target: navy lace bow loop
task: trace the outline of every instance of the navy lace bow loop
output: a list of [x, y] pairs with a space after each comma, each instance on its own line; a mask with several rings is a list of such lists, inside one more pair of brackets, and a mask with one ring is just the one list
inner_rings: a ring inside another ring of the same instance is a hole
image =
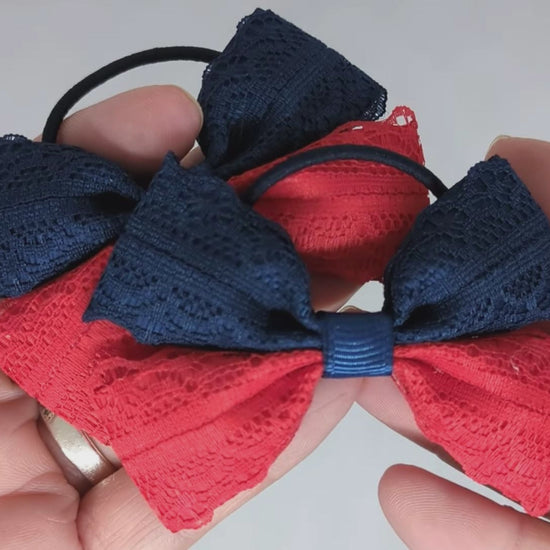
[[[205, 72], [199, 97], [204, 113], [204, 123], [199, 140], [213, 174], [224, 179], [289, 152], [323, 136], [342, 123], [360, 118], [373, 120], [383, 114], [386, 96], [384, 89], [337, 53], [272, 12], [259, 9], [241, 21], [236, 34], [224, 51], [216, 59], [215, 52], [193, 48], [172, 48], [149, 50], [110, 64], [76, 85], [56, 107], [50, 116], [44, 135], [56, 134], [55, 126], [74, 101], [105, 80], [128, 69], [145, 63], [175, 59], [184, 55], [191, 59], [211, 61]], [[80, 263], [119, 235], [133, 208], [141, 199], [143, 190], [114, 163], [76, 148], [50, 143], [36, 143], [21, 137], [7, 136], [0, 139], [0, 189], [3, 195], [2, 218], [0, 225], [0, 296], [18, 296]]]
[[550, 319], [550, 225], [547, 217], [506, 160], [494, 157], [471, 168], [466, 177], [419, 215], [411, 232], [389, 264], [385, 273], [385, 311], [390, 312], [394, 320], [396, 342], [401, 343], [447, 340], [465, 336], [515, 329], [534, 322]]
[[62, 273], [100, 249], [106, 242], [119, 235], [130, 214], [143, 192], [119, 166], [76, 147], [33, 142], [22, 136], [8, 135], [0, 139], [0, 189], [2, 196], [0, 211], [0, 297], [16, 297], [28, 292], [41, 283]]
[[128, 329], [142, 343], [269, 351], [315, 348], [324, 350], [325, 376], [358, 376], [390, 374], [394, 343], [433, 341], [515, 328], [536, 321], [550, 318], [550, 226], [546, 217], [507, 162], [497, 157], [474, 166], [463, 180], [420, 214], [410, 233], [390, 263], [385, 274], [386, 301], [383, 312], [354, 314], [313, 313], [310, 303], [307, 272], [284, 229], [244, 206], [229, 186], [203, 168], [196, 171], [183, 170], [175, 157], [168, 158], [123, 232], [83, 319], [108, 319]]
[[338, 125], [351, 120], [375, 120], [384, 114], [387, 94], [386, 90], [335, 51], [297, 27], [268, 10], [257, 9], [254, 13], [241, 21], [236, 34], [222, 54], [207, 67], [198, 99], [205, 113], [205, 120], [199, 140], [208, 162], [218, 176], [224, 179], [260, 165], [304, 146], [327, 134]]

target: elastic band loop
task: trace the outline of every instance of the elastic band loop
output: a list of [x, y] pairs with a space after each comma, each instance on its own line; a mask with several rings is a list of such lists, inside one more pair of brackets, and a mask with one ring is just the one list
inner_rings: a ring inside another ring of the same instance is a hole
[[334, 161], [345, 160], [359, 160], [379, 163], [393, 167], [411, 176], [421, 183], [438, 198], [448, 190], [441, 180], [427, 168], [405, 156], [389, 150], [373, 146], [347, 144], [349, 145], [336, 145], [317, 148], [293, 156], [282, 162], [266, 172], [253, 183], [241, 197], [244, 202], [253, 205], [265, 192], [279, 181], [294, 173], [312, 166]]
[[42, 142], [55, 143], [60, 126], [70, 109], [89, 92], [110, 79], [129, 70], [144, 65], [170, 61], [185, 60], [211, 63], [221, 52], [205, 48], [181, 46], [161, 47], [142, 51], [121, 58], [102, 67], [79, 82], [68, 91], [58, 102], [50, 113], [43, 131]]

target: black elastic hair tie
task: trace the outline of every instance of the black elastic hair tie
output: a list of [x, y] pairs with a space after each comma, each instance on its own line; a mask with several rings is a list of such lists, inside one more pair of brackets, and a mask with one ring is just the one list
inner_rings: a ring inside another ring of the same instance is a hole
[[[448, 190], [437, 176], [425, 167], [402, 155], [389, 150], [373, 146], [347, 144], [323, 147], [307, 151], [293, 156], [269, 170], [254, 182], [241, 197], [244, 202], [252, 205], [273, 185], [291, 174], [312, 166], [338, 160], [359, 160], [375, 162], [393, 167], [406, 173], [421, 183], [438, 198]], [[70, 109], [89, 92], [114, 77], [129, 70], [144, 65], [170, 61], [185, 60], [209, 63], [221, 54], [217, 51], [200, 47], [176, 46], [151, 48], [116, 60], [97, 70], [80, 81], [64, 94], [51, 111], [43, 130], [42, 142], [55, 143], [60, 126]]]
[[401, 154], [374, 146], [347, 144], [322, 147], [309, 150], [291, 157], [270, 169], [257, 179], [243, 194], [240, 198], [246, 203], [252, 205], [270, 188], [279, 181], [294, 173], [312, 166], [339, 160], [360, 160], [380, 163], [397, 169], [411, 176], [422, 184], [438, 198], [442, 196], [448, 189], [437, 176], [424, 166]]
[[43, 131], [42, 142], [55, 143], [57, 139], [57, 135], [64, 118], [72, 107], [89, 92], [112, 78], [131, 69], [144, 65], [170, 61], [185, 60], [211, 63], [221, 52], [205, 48], [182, 46], [171, 46], [149, 49], [126, 56], [108, 64], [94, 72], [73, 86], [57, 103], [50, 113]]

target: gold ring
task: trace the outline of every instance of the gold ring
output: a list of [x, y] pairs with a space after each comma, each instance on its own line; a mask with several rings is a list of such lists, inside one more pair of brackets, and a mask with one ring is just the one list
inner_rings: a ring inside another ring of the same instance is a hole
[[115, 472], [121, 466], [112, 450], [96, 441], [84, 432], [79, 430], [44, 407], [39, 404], [38, 430], [48, 449], [58, 463], [68, 481], [72, 485], [82, 494], [101, 481]]

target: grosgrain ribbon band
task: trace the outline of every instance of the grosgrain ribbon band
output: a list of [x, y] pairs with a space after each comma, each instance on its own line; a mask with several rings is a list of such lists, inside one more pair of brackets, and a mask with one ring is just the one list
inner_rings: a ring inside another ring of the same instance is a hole
[[324, 377], [331, 378], [361, 377], [372, 376], [385, 376], [392, 374], [394, 341], [393, 336], [393, 322], [390, 316], [385, 313], [354, 312], [350, 313], [318, 312], [316, 315], [320, 322], [323, 342]]

